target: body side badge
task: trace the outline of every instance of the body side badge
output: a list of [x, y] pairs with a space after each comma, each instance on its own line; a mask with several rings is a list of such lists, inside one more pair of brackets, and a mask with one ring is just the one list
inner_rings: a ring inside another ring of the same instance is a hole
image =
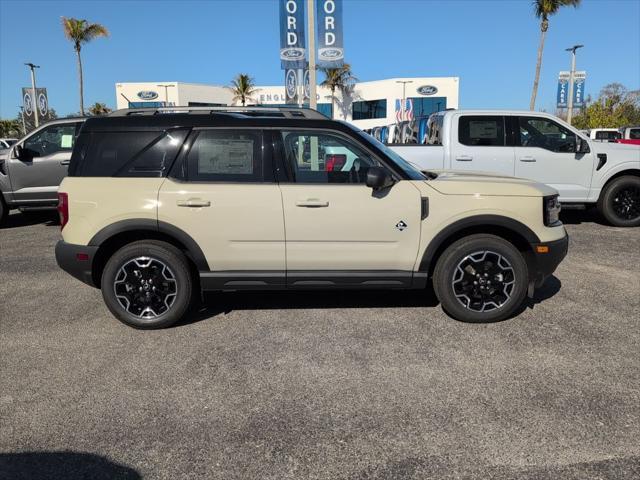
[[395, 227], [400, 231], [402, 231], [408, 227], [408, 225], [402, 220], [395, 225]]

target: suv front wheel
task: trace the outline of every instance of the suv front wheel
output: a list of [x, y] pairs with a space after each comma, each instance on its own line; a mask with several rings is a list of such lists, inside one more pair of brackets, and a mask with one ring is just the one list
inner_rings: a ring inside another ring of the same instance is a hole
[[435, 292], [444, 310], [458, 320], [466, 322], [492, 322], [502, 320], [512, 315], [523, 304], [528, 285], [528, 269], [524, 258], [520, 251], [507, 241], [497, 236], [485, 234], [475, 234], [458, 240], [446, 249], [439, 259], [435, 269], [433, 281]]
[[185, 315], [191, 303], [193, 283], [186, 258], [180, 250], [168, 243], [154, 240], [146, 240], [132, 243], [115, 252], [108, 261], [102, 274], [101, 287], [104, 300], [110, 311], [121, 321], [135, 328], [150, 329], [167, 327], [179, 320]]

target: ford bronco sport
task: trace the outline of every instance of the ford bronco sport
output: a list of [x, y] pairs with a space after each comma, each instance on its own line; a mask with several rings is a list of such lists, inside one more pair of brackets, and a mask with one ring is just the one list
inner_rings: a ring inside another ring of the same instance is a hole
[[69, 171], [58, 192], [63, 240], [56, 245], [56, 259], [61, 268], [87, 284], [101, 288], [105, 304], [118, 319], [136, 328], [163, 328], [181, 319], [201, 291], [284, 289], [425, 289], [429, 278], [444, 309], [456, 319], [472, 322], [496, 321], [511, 316], [556, 267], [567, 253], [568, 237], [558, 217], [559, 205], [555, 189], [528, 180], [463, 173], [422, 174], [390, 149], [351, 125], [331, 120], [312, 110], [279, 108], [171, 108], [126, 110], [85, 121], [74, 148]]

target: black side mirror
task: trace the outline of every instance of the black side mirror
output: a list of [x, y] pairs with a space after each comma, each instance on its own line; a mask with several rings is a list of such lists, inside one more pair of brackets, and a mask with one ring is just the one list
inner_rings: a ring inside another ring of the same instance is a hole
[[589, 143], [585, 140], [578, 136], [577, 137], [577, 142], [576, 149], [577, 153], [590, 153], [590, 150]]
[[15, 158], [20, 159], [22, 159], [24, 156], [24, 150], [22, 145], [18, 144], [16, 144], [13, 148], [13, 153]]
[[388, 174], [386, 170], [380, 167], [373, 166], [368, 168], [367, 172], [366, 181], [366, 185], [371, 188], [375, 190], [382, 189], [390, 186], [394, 184], [392, 177]]

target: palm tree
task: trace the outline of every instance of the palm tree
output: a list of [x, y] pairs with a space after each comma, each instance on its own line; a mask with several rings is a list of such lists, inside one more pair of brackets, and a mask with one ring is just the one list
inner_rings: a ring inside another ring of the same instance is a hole
[[557, 13], [563, 6], [571, 6], [576, 7], [580, 4], [581, 0], [533, 0], [533, 7], [536, 18], [541, 19], [540, 27], [541, 33], [537, 56], [537, 62], [533, 88], [530, 104], [530, 110], [534, 110], [536, 100], [544, 46], [545, 39], [549, 24], [549, 17]]
[[339, 90], [343, 96], [349, 89], [357, 79], [352, 73], [350, 64], [344, 63], [341, 67], [335, 68], [322, 68], [321, 70], [325, 76], [325, 80], [319, 85], [330, 89], [331, 93], [332, 107], [332, 118], [334, 118], [335, 102], [336, 97], [335, 96], [336, 90]]
[[255, 88], [254, 79], [247, 74], [239, 74], [231, 81], [231, 85], [227, 87], [234, 95], [232, 99], [233, 103], [240, 101], [243, 107], [246, 106], [246, 102], [250, 100], [253, 95], [259, 90]]
[[88, 20], [62, 17], [62, 23], [64, 35], [73, 43], [77, 56], [79, 78], [80, 106], [80, 114], [84, 116], [83, 85], [83, 75], [81, 53], [82, 44], [87, 43], [96, 38], [101, 37], [107, 37], [109, 34], [108, 30], [103, 25], [95, 23], [88, 23]]
[[104, 103], [97, 102], [90, 106], [88, 110], [91, 116], [98, 116], [105, 115], [111, 112], [112, 110]]

